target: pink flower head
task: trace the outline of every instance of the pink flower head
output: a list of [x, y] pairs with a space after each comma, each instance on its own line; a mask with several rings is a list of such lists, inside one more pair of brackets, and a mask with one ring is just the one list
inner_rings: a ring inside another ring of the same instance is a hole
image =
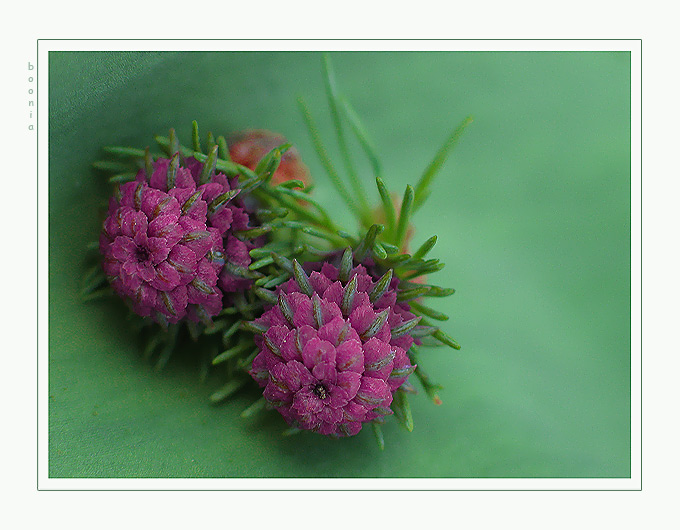
[[109, 210], [100, 237], [100, 251], [103, 256], [103, 268], [115, 292], [128, 301], [135, 312], [164, 324], [177, 322], [186, 317], [194, 321], [208, 320], [222, 309], [222, 293], [216, 284], [224, 262], [224, 249], [219, 229], [206, 225], [206, 203], [201, 194], [187, 196], [185, 189], [175, 188], [165, 191], [151, 187], [145, 183], [133, 181], [122, 185], [117, 195], [110, 199]]
[[255, 321], [255, 325], [267, 331], [255, 338], [260, 351], [253, 361], [250, 374], [263, 389], [265, 399], [278, 410], [291, 425], [333, 436], [350, 436], [359, 433], [363, 423], [391, 414], [392, 395], [415, 369], [406, 353], [414, 342], [408, 331], [418, 321], [406, 305], [396, 301], [398, 280], [391, 277], [391, 271], [381, 278], [373, 278], [362, 264], [353, 268], [342, 282], [338, 268], [326, 263], [308, 276], [296, 262], [296, 275], [279, 289], [279, 302]]
[[[163, 191], [174, 190], [180, 200], [189, 205], [185, 214], [197, 219], [203, 219], [206, 227], [217, 230], [223, 240], [225, 265], [219, 272], [219, 288], [225, 293], [240, 291], [247, 289], [252, 285], [252, 280], [239, 275], [238, 271], [246, 270], [251, 263], [250, 250], [258, 246], [259, 241], [242, 241], [234, 233], [252, 228], [250, 215], [239, 195], [240, 190], [237, 177], [229, 178], [219, 171], [203, 177], [204, 164], [192, 157], [183, 161], [182, 165], [178, 167], [176, 172], [168, 172], [172, 160], [162, 158], [153, 162], [153, 172], [148, 181], [150, 187]], [[135, 178], [139, 182], [147, 182], [147, 175], [144, 170], [140, 170]]]

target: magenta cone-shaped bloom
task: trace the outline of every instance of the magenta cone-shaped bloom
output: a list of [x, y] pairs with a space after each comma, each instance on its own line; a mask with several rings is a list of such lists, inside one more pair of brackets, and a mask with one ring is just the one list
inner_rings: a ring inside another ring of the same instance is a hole
[[[172, 160], [162, 158], [153, 162], [153, 172], [148, 181], [145, 170], [139, 170], [136, 178], [137, 182], [147, 182], [150, 187], [166, 192], [170, 189], [177, 188], [180, 201], [189, 201], [189, 205], [186, 209], [186, 215], [193, 218], [202, 219], [207, 227], [217, 230], [223, 242], [227, 267], [220, 268], [218, 286], [225, 293], [247, 290], [253, 281], [239, 276], [237, 271], [247, 269], [251, 263], [250, 250], [258, 246], [259, 241], [243, 241], [234, 236], [234, 232], [247, 230], [254, 227], [250, 225], [250, 215], [239, 195], [238, 178], [230, 178], [219, 172], [214, 173], [205, 183], [201, 184], [200, 177], [204, 164], [192, 157], [185, 160], [178, 169], [173, 179], [168, 183], [168, 170]], [[198, 196], [201, 200], [194, 200]]]
[[128, 301], [135, 312], [164, 324], [177, 322], [186, 317], [193, 321], [208, 320], [222, 309], [222, 293], [218, 286], [218, 279], [224, 263], [223, 241], [219, 229], [206, 225], [207, 205], [201, 194], [194, 195], [186, 188], [173, 188], [167, 191], [150, 187], [144, 182], [129, 182], [121, 186], [118, 194], [110, 199], [108, 215], [100, 236], [100, 251], [103, 256], [103, 269], [116, 293]]
[[379, 281], [369, 275], [365, 267], [360, 265], [352, 269], [346, 282], [339, 281], [339, 269], [325, 262], [318, 270], [290, 280], [279, 288], [279, 302], [254, 323], [267, 330], [255, 338], [260, 350], [252, 364], [251, 375], [264, 390], [264, 398], [279, 411], [290, 425], [332, 436], [348, 436], [357, 434], [364, 423], [392, 413], [390, 406], [393, 394], [415, 369], [406, 353], [414, 342], [410, 334], [396, 331], [406, 323], [416, 318], [408, 309], [408, 304], [397, 303], [397, 278], [380, 288]]

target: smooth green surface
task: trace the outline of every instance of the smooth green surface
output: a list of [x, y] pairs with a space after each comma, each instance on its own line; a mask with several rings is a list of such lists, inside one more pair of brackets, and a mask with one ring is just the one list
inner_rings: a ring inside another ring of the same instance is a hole
[[[288, 438], [279, 436], [285, 424], [274, 412], [246, 422], [237, 416], [257, 395], [241, 395], [225, 406], [213, 407], [206, 401], [216, 382], [199, 385], [197, 364], [178, 357], [160, 374], [140, 358], [140, 346], [127, 330], [122, 306], [112, 301], [83, 304], [77, 298], [78, 279], [84, 270], [85, 245], [99, 236], [99, 205], [108, 192], [104, 179], [89, 168], [104, 145], [151, 145], [153, 136], [175, 126], [184, 142], [189, 142], [191, 120], [197, 119], [203, 132], [226, 134], [244, 128], [267, 128], [281, 132], [298, 146], [318, 183], [317, 198], [344, 215], [313, 151], [294, 100], [303, 94], [331, 148], [330, 118], [324, 99], [321, 56], [315, 53], [50, 53], [50, 91], [50, 285], [49, 473], [51, 477], [626, 477], [630, 475], [630, 58], [628, 53], [348, 53], [332, 55], [338, 81], [375, 141], [389, 187], [401, 195], [406, 184], [415, 182], [451, 129], [470, 113], [476, 118], [437, 180], [427, 205], [416, 214], [416, 246], [435, 233], [440, 240], [430, 255], [448, 263], [432, 280], [457, 289], [455, 296], [432, 304], [452, 316], [443, 328], [464, 346], [462, 350], [432, 349], [421, 355], [423, 368], [445, 386], [442, 406], [434, 406], [422, 392], [411, 400], [416, 429], [409, 434], [390, 419], [384, 429], [386, 448], [380, 453], [368, 428], [352, 439], [332, 440], [308, 433]], [[377, 202], [367, 163], [360, 167]]]

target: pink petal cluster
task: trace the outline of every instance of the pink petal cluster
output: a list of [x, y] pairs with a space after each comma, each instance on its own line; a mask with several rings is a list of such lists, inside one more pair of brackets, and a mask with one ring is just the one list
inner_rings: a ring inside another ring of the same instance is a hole
[[219, 231], [205, 225], [205, 202], [196, 200], [188, 209], [184, 190], [180, 188], [166, 192], [152, 188], [141, 182], [129, 182], [120, 187], [119, 196], [110, 199], [109, 213], [100, 236], [100, 251], [103, 255], [103, 268], [114, 290], [122, 297], [129, 300], [134, 311], [142, 316], [147, 316], [164, 323], [174, 323], [186, 317], [197, 322], [202, 315], [215, 316], [221, 309], [222, 292], [217, 288], [218, 276], [224, 262], [224, 251]]
[[406, 353], [414, 342], [409, 333], [392, 333], [392, 329], [416, 318], [408, 309], [408, 305], [396, 301], [398, 280], [394, 279], [380, 297], [371, 302], [371, 294], [378, 283], [361, 264], [351, 270], [348, 283], [339, 281], [337, 268], [325, 262], [319, 270], [311, 272], [305, 289], [293, 278], [279, 289], [279, 302], [254, 323], [267, 331], [255, 339], [260, 350], [253, 362], [250, 374], [263, 389], [266, 400], [278, 410], [290, 425], [332, 436], [350, 436], [359, 433], [364, 422], [375, 420], [392, 413], [390, 409], [393, 394], [415, 369]]
[[110, 199], [108, 215], [100, 236], [100, 251], [103, 256], [103, 268], [115, 292], [128, 301], [135, 312], [164, 324], [178, 322], [185, 318], [195, 321], [208, 321], [222, 310], [223, 293], [249, 288], [251, 281], [230, 272], [250, 265], [249, 245], [235, 237], [234, 231], [249, 229], [249, 214], [234, 199], [239, 189], [236, 180], [219, 173], [213, 175], [207, 183], [199, 184], [199, 177], [203, 164], [192, 158], [172, 173], [170, 159], [160, 159], [154, 162], [152, 176], [147, 180], [146, 171], [141, 170], [134, 181], [122, 185], [115, 196]]
[[[218, 229], [223, 239], [226, 262], [231, 265], [222, 269], [219, 280], [219, 286], [224, 293], [246, 290], [251, 286], [252, 280], [244, 278], [233, 272], [236, 269], [246, 269], [251, 263], [250, 251], [255, 247], [257, 242], [243, 241], [235, 236], [234, 232], [246, 230], [253, 228], [250, 223], [250, 216], [244, 204], [237, 195], [216, 207], [214, 203], [219, 203], [222, 196], [226, 193], [239, 190], [238, 178], [230, 178], [216, 171], [205, 185], [200, 183], [200, 175], [204, 164], [192, 157], [186, 159], [178, 169], [174, 181], [174, 187], [184, 189], [183, 196], [190, 197], [197, 191], [203, 192], [197, 206], [206, 216], [206, 226]], [[148, 183], [150, 187], [168, 192], [167, 171], [170, 165], [170, 159], [159, 159], [153, 164], [154, 170]], [[146, 182], [146, 174], [144, 170], [140, 170], [136, 178], [139, 182]]]

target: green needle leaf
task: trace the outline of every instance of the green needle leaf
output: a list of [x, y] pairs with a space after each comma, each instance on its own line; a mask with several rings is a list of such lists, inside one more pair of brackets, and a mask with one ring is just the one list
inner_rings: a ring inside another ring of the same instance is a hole
[[293, 273], [296, 281], [298, 285], [303, 293], [310, 297], [314, 294], [314, 290], [309, 282], [309, 278], [304, 270], [297, 260], [293, 259]]
[[394, 406], [393, 409], [397, 418], [400, 422], [409, 432], [413, 431], [414, 426], [412, 414], [406, 394], [403, 392], [399, 391], [395, 393], [393, 402]]
[[[277, 185], [277, 189], [305, 188], [304, 183], [300, 180], [294, 179], [292, 179], [281, 183]], [[304, 195], [308, 195], [305, 192]]]
[[242, 321], [241, 328], [247, 331], [258, 334], [262, 334], [267, 331], [268, 328], [254, 322], [250, 321]]
[[374, 422], [371, 422], [371, 424], [376, 441], [380, 450], [384, 450], [385, 446], [384, 437], [382, 431], [382, 430], [379, 424]]
[[394, 205], [390, 195], [383, 181], [380, 177], [376, 177], [376, 183], [382, 203], [385, 215], [387, 228], [387, 237], [390, 238], [394, 235], [394, 231], [396, 226], [396, 215]]
[[396, 338], [405, 334], [414, 329], [423, 317], [416, 317], [401, 324], [391, 329], [391, 334], [392, 338]]
[[293, 274], [294, 267], [292, 261], [285, 257], [279, 254], [272, 252], [271, 254], [276, 264], [289, 274], [289, 276]]
[[407, 185], [400, 211], [394, 242], [399, 247], [401, 247], [404, 241], [412, 212], [414, 201], [414, 190], [412, 186]]
[[140, 158], [144, 158], [144, 150], [138, 148], [115, 146], [108, 146], [102, 149], [107, 152], [116, 156], [123, 157]]
[[352, 249], [348, 247], [345, 250], [342, 257], [339, 269], [338, 278], [341, 282], [346, 283], [349, 279], [349, 275], [353, 266], [353, 256]]
[[442, 404], [442, 401], [437, 393], [444, 388], [440, 385], [432, 382], [426, 373], [422, 371], [422, 370], [419, 364], [415, 370], [415, 374], [427, 394], [434, 403], [438, 405]]
[[214, 137], [212, 132], [208, 132], [206, 143], [207, 143], [207, 149], [209, 153], [216, 145], [217, 145]]
[[199, 183], [204, 184], [208, 183], [215, 173], [216, 167], [218, 146], [215, 145], [211, 150], [206, 161], [203, 166], [203, 167], [199, 176]]
[[[263, 267], [270, 265], [275, 262], [272, 256], [267, 256], [265, 257], [260, 259], [250, 264], [249, 269], [252, 270], [257, 270]], [[267, 282], [263, 282], [263, 284], [265, 283]], [[263, 279], [258, 280], [259, 281]]]
[[356, 248], [354, 255], [357, 262], [362, 262], [365, 258], [370, 250], [373, 249], [377, 236], [384, 231], [384, 225], [373, 224], [368, 230], [365, 236]]
[[283, 293], [279, 293], [278, 305], [283, 315], [286, 319], [291, 325], [291, 326], [296, 327], [294, 323], [294, 316], [293, 311], [289, 303], [285, 297]]
[[397, 295], [397, 301], [407, 301], [419, 298], [429, 292], [429, 287], [427, 286], [417, 288], [404, 290], [400, 290]]
[[403, 280], [410, 280], [423, 275], [431, 274], [437, 272], [445, 267], [445, 263], [438, 262], [427, 266], [417, 269], [412, 272], [407, 273], [402, 275], [401, 278]]
[[298, 103], [317, 155], [321, 162], [333, 185], [342, 199], [352, 212], [360, 219], [362, 218], [361, 212], [356, 203], [347, 190], [330, 159], [310, 112], [306, 104], [302, 98], [298, 98]]
[[436, 332], [438, 328], [430, 326], [415, 326], [411, 331], [410, 335], [415, 338], [420, 338], [429, 336]]
[[218, 355], [212, 360], [212, 364], [215, 365], [222, 363], [237, 356], [246, 351], [253, 345], [249, 343], [245, 342], [240, 344], [226, 350]]
[[353, 303], [357, 288], [357, 275], [354, 275], [345, 287], [342, 298], [341, 303], [341, 308], [343, 316], [347, 317], [351, 312]]
[[289, 279], [290, 275], [287, 273], [285, 273], [270, 280], [261, 286], [264, 288], [269, 289], [270, 289], [279, 285], [283, 283]]
[[162, 338], [160, 334], [154, 334], [151, 338], [147, 343], [143, 351], [143, 359], [149, 360], [156, 349], [160, 344]]
[[222, 342], [225, 346], [228, 344], [229, 340], [238, 330], [242, 328], [243, 322], [237, 319], [227, 330], [225, 330], [222, 335]]
[[235, 189], [224, 192], [210, 202], [208, 206], [208, 211], [212, 214], [228, 203], [233, 198], [240, 193], [241, 189]]
[[179, 167], [179, 153], [175, 152], [170, 161], [166, 174], [166, 184], [169, 191], [174, 188]]
[[330, 217], [326, 210], [317, 201], [312, 198], [307, 194], [298, 190], [293, 189], [289, 189], [285, 187], [277, 186], [278, 191], [295, 199], [303, 201], [313, 206], [319, 213], [323, 219], [323, 224], [330, 225], [331, 221]]
[[438, 330], [434, 332], [432, 336], [444, 344], [449, 346], [457, 350], [461, 350], [461, 345], [442, 330], [438, 328]]
[[372, 167], [375, 177], [381, 177], [382, 173], [381, 165], [377, 156], [374, 145], [361, 122], [358, 115], [354, 110], [347, 99], [343, 96], [339, 94], [339, 100], [342, 105], [351, 127], [361, 146], [369, 160]]
[[390, 308], [388, 308], [379, 313], [366, 331], [360, 335], [361, 339], [364, 340], [370, 339], [372, 337], [380, 330], [387, 320], [390, 312]]
[[272, 149], [259, 161], [255, 169], [255, 172], [262, 181], [268, 181], [277, 170], [283, 156], [292, 145], [291, 143], [286, 143]]
[[249, 418], [253, 416], [262, 411], [265, 407], [266, 403], [266, 399], [263, 397], [261, 397], [244, 410], [242, 411], [240, 416], [245, 419]]
[[385, 249], [381, 243], [376, 241], [373, 246], [372, 249], [373, 255], [378, 259], [383, 260], [388, 258], [388, 255]]
[[121, 184], [126, 182], [130, 182], [135, 180], [136, 174], [131, 172], [119, 174], [113, 176], [108, 179], [108, 182], [114, 184]]
[[153, 173], [153, 161], [148, 147], [146, 147], [144, 155], [144, 164], [147, 181], [150, 181]]
[[374, 304], [380, 299], [385, 292], [389, 286], [393, 276], [393, 269], [389, 269], [380, 279], [376, 284], [371, 291], [369, 295], [369, 300]]
[[444, 288], [436, 286], [429, 286], [429, 289], [425, 296], [432, 297], [447, 297], [452, 295], [455, 293], [455, 289], [451, 288]]
[[278, 299], [277, 295], [273, 292], [258, 286], [252, 288], [253, 293], [266, 302], [273, 305], [277, 303]]
[[421, 259], [433, 248], [437, 241], [437, 235], [431, 237], [421, 245], [417, 251], [413, 254], [412, 259]]
[[198, 125], [197, 121], [194, 120], [192, 123], [192, 142], [193, 150], [197, 152], [202, 153], [200, 143], [200, 139]]
[[177, 138], [175, 130], [171, 128], [169, 132], [169, 148], [170, 150], [169, 155], [172, 156], [179, 152], [180, 148], [179, 139]]
[[467, 116], [460, 125], [458, 125], [440, 148], [431, 162], [428, 166], [418, 182], [415, 189], [415, 193], [414, 210], [418, 210], [422, 205], [429, 191], [429, 187], [432, 181], [445, 162], [448, 156], [458, 142], [465, 129], [473, 120], [471, 116]]
[[449, 319], [448, 315], [442, 313], [425, 306], [412, 300], [409, 304], [412, 310], [422, 315], [427, 316], [436, 320], [445, 321]]
[[230, 155], [227, 143], [223, 136], [219, 136], [217, 139], [217, 144], [219, 148], [218, 153], [220, 159], [228, 161], [231, 161]]
[[370, 225], [371, 221], [371, 217], [370, 208], [366, 199], [366, 194], [354, 167], [345, 138], [341, 120], [338, 110], [338, 104], [339, 98], [333, 70], [328, 54], [324, 54], [323, 61], [327, 97], [331, 115], [340, 151], [353, 191], [355, 199], [358, 199], [362, 223], [366, 226]]
[[388, 255], [393, 255], [398, 253], [400, 249], [394, 245], [384, 242], [386, 241], [381, 241], [380, 243], [383, 248], [384, 248]]
[[239, 390], [246, 384], [246, 380], [232, 380], [227, 383], [222, 387], [210, 396], [210, 400], [213, 404], [217, 404], [227, 399]]

